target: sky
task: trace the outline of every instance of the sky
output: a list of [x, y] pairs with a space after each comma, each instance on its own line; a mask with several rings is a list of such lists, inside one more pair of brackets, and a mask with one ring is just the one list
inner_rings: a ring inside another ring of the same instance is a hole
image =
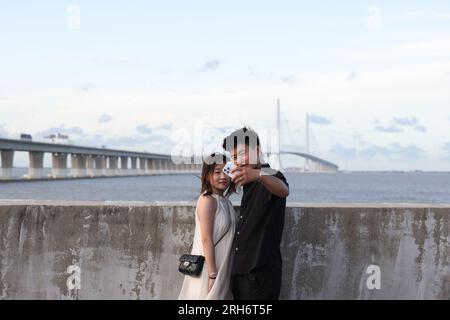
[[[276, 127], [276, 100], [281, 102], [281, 150], [306, 151], [305, 126], [306, 112], [310, 119], [310, 153], [335, 163], [343, 170], [409, 170], [450, 171], [450, 1], [323, 1], [314, 4], [310, 1], [60, 1], [41, 0], [33, 2], [1, 0], [0, 26], [0, 137], [18, 138], [22, 132], [32, 134], [37, 141], [52, 133], [65, 133], [76, 144], [164, 153], [187, 148], [205, 153], [220, 149], [221, 139], [234, 129], [247, 125], [262, 133], [263, 148], [270, 149]], [[301, 158], [288, 157], [283, 163], [289, 166], [303, 165]], [[14, 165], [27, 165], [26, 155], [18, 153]]]

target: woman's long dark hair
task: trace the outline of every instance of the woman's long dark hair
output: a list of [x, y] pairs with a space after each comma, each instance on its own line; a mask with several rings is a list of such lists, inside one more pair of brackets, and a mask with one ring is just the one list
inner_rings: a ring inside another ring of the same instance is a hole
[[[220, 153], [213, 153], [205, 159], [204, 158], [201, 177], [201, 194], [205, 193], [205, 195], [211, 195], [213, 192], [212, 187], [209, 180], [211, 173], [212, 175], [217, 164], [223, 164], [232, 160], [224, 154]], [[230, 184], [224, 193], [224, 196], [229, 197], [231, 194], [236, 192], [236, 185], [230, 180]]]

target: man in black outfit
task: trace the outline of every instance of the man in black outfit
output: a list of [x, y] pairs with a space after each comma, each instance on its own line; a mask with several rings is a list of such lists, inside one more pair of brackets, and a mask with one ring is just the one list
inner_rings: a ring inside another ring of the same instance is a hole
[[223, 148], [231, 154], [233, 160], [237, 167], [232, 170], [233, 176], [232, 181], [243, 188], [243, 192], [239, 220], [235, 234], [233, 248], [235, 256], [232, 269], [231, 288], [235, 300], [274, 300], [279, 298], [281, 283], [282, 262], [280, 248], [281, 239], [284, 225], [286, 198], [289, 194], [289, 186], [283, 174], [280, 172], [270, 168], [269, 164], [263, 163], [259, 137], [253, 130], [244, 127], [234, 132], [224, 139]]

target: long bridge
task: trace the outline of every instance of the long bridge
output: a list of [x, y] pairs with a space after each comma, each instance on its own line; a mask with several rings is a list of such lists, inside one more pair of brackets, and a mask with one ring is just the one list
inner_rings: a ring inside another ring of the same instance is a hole
[[[197, 172], [201, 171], [202, 164], [198, 157], [193, 157], [180, 159], [179, 164], [174, 162], [171, 155], [92, 147], [67, 144], [33, 141], [24, 139], [18, 140], [0, 138], [1, 167], [0, 180], [13, 180], [13, 169], [14, 151], [28, 152], [29, 161], [28, 172], [22, 177], [29, 180], [36, 179], [79, 178], [90, 177], [145, 175], [154, 174], [167, 174]], [[309, 151], [309, 118], [307, 113], [306, 120], [306, 152], [302, 152], [287, 150], [282, 150], [275, 154], [266, 154], [270, 156], [275, 155], [275, 162], [272, 166], [282, 170], [281, 155], [286, 154], [302, 157], [305, 161], [301, 172], [334, 172], [338, 171], [338, 165], [313, 155]], [[52, 166], [49, 174], [44, 171], [44, 155], [47, 153], [51, 154]], [[278, 99], [277, 108], [277, 117], [278, 141], [280, 138], [280, 104]], [[68, 157], [72, 166], [68, 167]], [[280, 140], [278, 146], [281, 146]]]
[[[73, 178], [140, 175], [185, 173], [201, 171], [201, 164], [190, 160], [176, 165], [170, 155], [153, 153], [130, 151], [65, 144], [0, 138], [1, 167], [0, 180], [13, 180], [14, 156], [15, 151], [28, 152], [29, 164], [27, 173], [23, 178], [28, 179], [42, 179]], [[310, 161], [315, 166], [314, 171], [324, 172], [337, 171], [339, 167], [335, 164], [320, 158], [303, 152], [289, 151], [280, 151], [280, 155], [287, 154], [298, 156]], [[52, 167], [49, 174], [45, 174], [44, 165], [44, 157], [46, 153], [51, 154]], [[71, 167], [68, 166], [70, 156]]]
[[[24, 178], [29, 179], [64, 178], [75, 178], [132, 175], [163, 174], [195, 172], [201, 171], [201, 165], [193, 163], [195, 161], [185, 161], [181, 164], [175, 164], [170, 155], [153, 153], [139, 152], [65, 144], [41, 142], [26, 140], [17, 140], [0, 138], [1, 168], [1, 172], [0, 179], [9, 180], [13, 178], [14, 151], [23, 151], [28, 152], [29, 158], [28, 172]], [[45, 175], [44, 170], [44, 155], [47, 153], [51, 154], [52, 166], [50, 175]], [[71, 168], [68, 167], [68, 158], [70, 154]]]

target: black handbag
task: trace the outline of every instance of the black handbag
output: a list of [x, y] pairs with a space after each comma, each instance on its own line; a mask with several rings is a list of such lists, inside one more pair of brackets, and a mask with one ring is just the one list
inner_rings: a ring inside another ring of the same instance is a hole
[[[185, 275], [196, 277], [200, 276], [201, 273], [203, 269], [203, 265], [205, 260], [205, 257], [201, 255], [183, 254], [179, 259], [180, 263], [178, 269], [178, 271]], [[219, 240], [215, 243], [214, 247], [218, 244], [227, 233], [229, 231], [230, 227], [229, 227]], [[191, 243], [191, 247], [192, 249], [192, 245]]]
[[204, 262], [205, 261], [205, 257], [201, 255], [183, 254], [180, 258], [179, 260], [180, 262], [178, 270], [182, 273], [186, 275], [193, 276], [195, 277], [200, 275], [202, 271]]

